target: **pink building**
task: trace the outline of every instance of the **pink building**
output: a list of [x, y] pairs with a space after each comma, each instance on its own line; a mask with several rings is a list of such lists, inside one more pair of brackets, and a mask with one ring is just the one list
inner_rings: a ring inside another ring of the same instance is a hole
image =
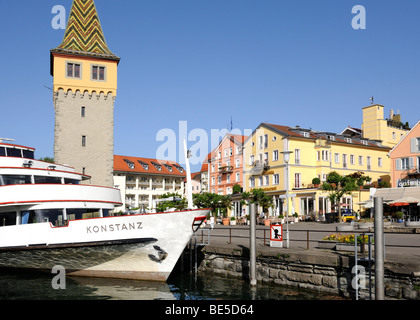
[[211, 153], [210, 159], [208, 160], [209, 192], [223, 195], [232, 194], [233, 192], [233, 186], [237, 184], [243, 187], [242, 164], [242, 150], [243, 142], [248, 137], [240, 135], [226, 134], [219, 144]]
[[392, 187], [396, 187], [413, 186], [420, 187], [420, 120], [390, 152], [389, 154], [391, 161], [391, 179]]

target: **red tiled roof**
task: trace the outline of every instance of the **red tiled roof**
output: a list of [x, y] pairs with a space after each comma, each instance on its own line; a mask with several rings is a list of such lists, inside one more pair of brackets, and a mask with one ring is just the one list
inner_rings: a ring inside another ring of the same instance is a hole
[[[185, 169], [184, 169], [177, 163], [173, 161], [160, 160], [156, 159], [145, 158], [128, 156], [114, 155], [114, 171], [140, 173], [153, 174], [170, 175], [174, 176], [185, 177], [186, 175]], [[181, 167], [181, 172], [177, 169]], [[158, 169], [160, 165], [160, 170]]]

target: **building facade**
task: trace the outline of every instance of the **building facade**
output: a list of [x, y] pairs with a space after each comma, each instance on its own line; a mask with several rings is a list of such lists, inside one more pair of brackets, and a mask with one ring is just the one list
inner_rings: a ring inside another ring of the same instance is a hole
[[217, 147], [212, 151], [208, 160], [208, 182], [209, 186], [208, 188], [210, 193], [216, 193], [222, 195], [229, 195], [233, 193], [233, 185], [239, 185], [242, 187], [243, 183], [242, 148], [243, 142], [246, 137], [241, 135], [226, 134]]
[[55, 119], [54, 159], [58, 163], [62, 163], [74, 167], [77, 171], [92, 176], [91, 183], [106, 186], [112, 186], [113, 182], [112, 174], [113, 170], [114, 136], [114, 103], [117, 93], [117, 70], [120, 59], [109, 50], [105, 40], [95, 5], [94, 0], [74, 0], [68, 22], [63, 41], [57, 48], [51, 50], [51, 74], [53, 78], [53, 84]]
[[138, 208], [144, 210], [155, 208], [154, 200], [159, 199], [162, 194], [169, 193], [177, 193], [181, 198], [184, 194], [186, 173], [184, 169], [176, 162], [145, 158], [114, 155], [114, 170], [113, 175], [114, 187], [119, 188], [121, 192], [121, 196], [123, 203], [122, 208], [116, 208], [116, 211], [124, 211]]
[[393, 148], [407, 133], [409, 131], [409, 127], [408, 123], [403, 123], [399, 112], [395, 113], [391, 108], [388, 119], [384, 117], [384, 106], [377, 104], [376, 104], [363, 108], [363, 118], [362, 129], [361, 129], [363, 137], [368, 139], [381, 141], [382, 145]]
[[390, 152], [389, 155], [391, 162], [391, 179], [393, 187], [420, 187], [420, 120], [403, 138]]
[[[286, 189], [289, 193], [289, 214], [297, 213], [301, 216], [321, 216], [331, 211], [331, 205], [326, 192], [312, 182], [314, 178], [319, 178], [321, 183], [326, 180], [329, 173], [335, 171], [342, 175], [346, 175], [361, 171], [372, 178], [373, 185], [390, 180], [390, 164], [387, 155], [390, 149], [379, 142], [360, 137], [354, 137], [328, 132], [320, 132], [309, 129], [262, 123], [254, 131], [244, 142], [244, 191], [250, 191], [255, 188], [261, 188], [274, 198], [275, 207], [269, 215], [279, 215], [286, 211]], [[341, 202], [356, 210], [361, 209], [358, 203], [369, 198], [369, 190], [362, 189], [350, 195], [344, 196]], [[288, 173], [287, 175], [283, 151], [292, 151], [288, 165]]]

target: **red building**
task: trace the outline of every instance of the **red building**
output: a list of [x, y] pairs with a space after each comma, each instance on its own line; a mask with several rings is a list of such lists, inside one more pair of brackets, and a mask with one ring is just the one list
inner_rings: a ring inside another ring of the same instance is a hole
[[243, 159], [242, 147], [244, 140], [248, 137], [240, 135], [226, 134], [217, 147], [212, 151], [208, 160], [208, 176], [209, 192], [223, 195], [232, 194], [234, 185], [239, 185], [242, 189], [243, 185], [242, 165]]

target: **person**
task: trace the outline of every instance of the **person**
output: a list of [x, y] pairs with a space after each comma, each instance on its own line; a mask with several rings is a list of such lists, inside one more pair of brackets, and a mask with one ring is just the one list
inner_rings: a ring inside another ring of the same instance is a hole
[[210, 218], [210, 222], [211, 230], [215, 229], [214, 228], [214, 216], [211, 216]]

